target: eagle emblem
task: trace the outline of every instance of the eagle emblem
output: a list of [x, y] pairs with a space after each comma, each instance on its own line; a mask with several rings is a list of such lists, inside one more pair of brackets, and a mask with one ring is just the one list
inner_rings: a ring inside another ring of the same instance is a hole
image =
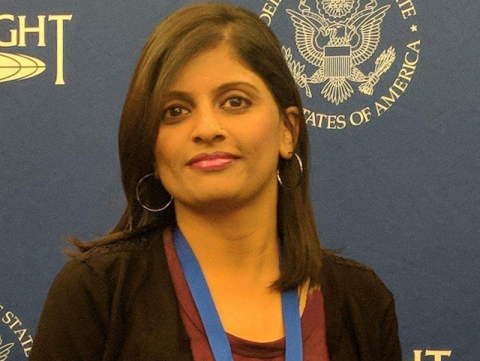
[[282, 49], [290, 69], [298, 85], [306, 91], [306, 95], [311, 98], [312, 94], [309, 84], [324, 84], [321, 93], [327, 100], [336, 105], [340, 104], [351, 97], [354, 91], [351, 83], [360, 83], [358, 90], [364, 94], [371, 96], [381, 76], [389, 70], [396, 57], [395, 50], [392, 46], [382, 52], [375, 61], [375, 69], [366, 75], [357, 67], [372, 57], [376, 51], [380, 40], [380, 28], [390, 5], [379, 7], [376, 0], [370, 0], [363, 10], [359, 10], [361, 0], [316, 0], [316, 12], [312, 11], [305, 0], [299, 0], [298, 11], [287, 9], [295, 28], [295, 42], [299, 52], [305, 60], [318, 69], [310, 76], [304, 74], [305, 65], [293, 59], [291, 49], [284, 47]]
[[4, 344], [3, 343], [1, 336], [0, 337], [0, 361], [6, 361], [10, 353], [11, 348], [14, 346], [14, 343]]

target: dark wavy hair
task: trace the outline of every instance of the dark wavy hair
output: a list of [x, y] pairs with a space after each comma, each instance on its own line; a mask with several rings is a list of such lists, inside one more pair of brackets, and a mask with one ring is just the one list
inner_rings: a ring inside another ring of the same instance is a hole
[[[161, 124], [164, 93], [182, 66], [196, 54], [225, 42], [232, 48], [242, 63], [263, 78], [272, 93], [279, 108], [283, 113], [290, 106], [299, 107], [299, 128], [295, 150], [302, 160], [304, 169], [301, 175], [295, 157], [290, 160], [279, 159], [279, 170], [284, 184], [278, 188], [277, 222], [278, 235], [282, 244], [283, 254], [281, 276], [272, 286], [281, 290], [297, 287], [309, 278], [317, 276], [321, 266], [321, 248], [315, 224], [309, 190], [309, 152], [308, 137], [301, 99], [294, 80], [284, 59], [280, 44], [271, 30], [257, 15], [237, 6], [214, 3], [201, 3], [179, 9], [160, 23], [148, 38], [137, 64], [126, 98], [121, 118], [119, 137], [119, 151], [122, 182], [127, 203], [126, 208], [119, 222], [107, 236], [94, 242], [82, 242], [77, 239], [73, 242], [82, 253], [96, 246], [129, 239], [142, 233], [176, 226], [174, 207], [170, 206], [165, 211], [156, 213], [146, 211], [135, 198], [138, 181], [147, 174], [155, 172], [155, 141]], [[155, 193], [168, 195], [159, 181], [161, 188]], [[284, 120], [289, 127], [293, 127], [284, 113]]]

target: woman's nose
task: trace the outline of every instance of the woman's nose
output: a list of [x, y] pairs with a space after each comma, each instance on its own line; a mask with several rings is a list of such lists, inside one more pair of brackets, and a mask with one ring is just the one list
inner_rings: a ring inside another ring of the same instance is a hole
[[196, 120], [195, 118], [194, 127], [192, 133], [192, 137], [193, 141], [197, 143], [206, 142], [210, 142], [223, 139], [225, 138], [225, 129], [221, 121], [221, 117], [218, 113], [211, 109], [197, 111]]

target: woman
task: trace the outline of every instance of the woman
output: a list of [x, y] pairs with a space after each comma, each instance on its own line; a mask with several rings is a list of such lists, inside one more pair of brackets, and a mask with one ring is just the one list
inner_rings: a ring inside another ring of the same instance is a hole
[[178, 10], [162, 22], [149, 37], [137, 65], [124, 106], [120, 127], [119, 144], [122, 179], [128, 205], [119, 223], [107, 237], [91, 244], [75, 241], [80, 250], [58, 275], [48, 296], [37, 333], [30, 360], [330, 360], [401, 361], [393, 296], [370, 269], [322, 250], [317, 236], [308, 189], [308, 140], [300, 97], [276, 39], [269, 29], [256, 15], [237, 7], [219, 4], [198, 4]]

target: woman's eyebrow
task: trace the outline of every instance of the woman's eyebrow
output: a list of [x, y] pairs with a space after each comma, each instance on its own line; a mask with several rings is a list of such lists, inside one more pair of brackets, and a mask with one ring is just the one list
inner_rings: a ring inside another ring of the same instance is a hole
[[236, 81], [238, 82], [231, 82], [223, 84], [218, 87], [214, 90], [213, 91], [214, 93], [219, 94], [232, 88], [241, 87], [245, 87], [249, 88], [257, 93], [259, 93], [259, 91], [257, 87], [250, 83], [241, 81]]
[[165, 94], [165, 98], [167, 101], [173, 99], [177, 99], [185, 101], [189, 103], [193, 103], [193, 99], [191, 95], [187, 92], [179, 91], [169, 91]]
[[[235, 82], [229, 82], [221, 85], [211, 91], [213, 96], [217, 96], [224, 92], [234, 88], [242, 87], [246, 87], [258, 94], [260, 92], [257, 87], [250, 83], [241, 81]], [[182, 91], [178, 90], [168, 91], [165, 95], [165, 99], [176, 99], [183, 100], [188, 102], [193, 103], [193, 97], [191, 92]]]

